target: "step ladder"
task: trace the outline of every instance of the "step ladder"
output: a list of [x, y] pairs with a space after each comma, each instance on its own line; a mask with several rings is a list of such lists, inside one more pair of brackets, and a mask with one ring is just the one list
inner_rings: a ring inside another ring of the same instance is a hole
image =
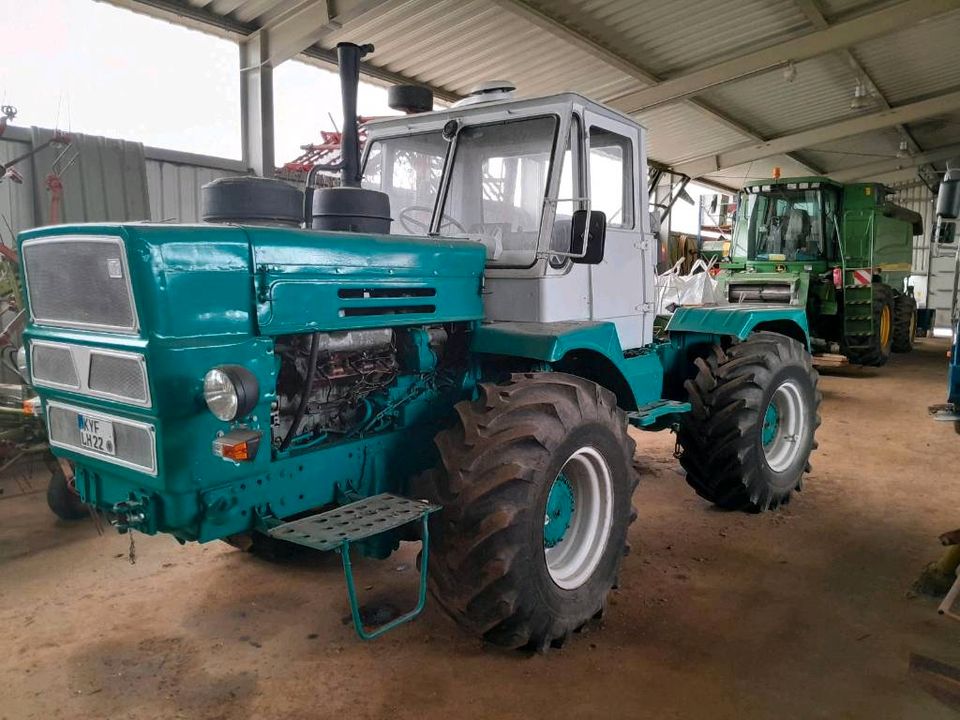
[[[357, 635], [364, 640], [371, 640], [417, 617], [423, 610], [426, 602], [429, 552], [429, 516], [442, 508], [437, 505], [388, 493], [383, 493], [324, 512], [278, 525], [267, 532], [271, 537], [322, 551], [336, 551], [341, 556], [353, 624]], [[419, 591], [417, 604], [412, 610], [376, 628], [367, 629], [361, 616], [350, 556], [350, 544], [360, 541], [417, 521], [421, 521], [422, 552], [420, 566]]]

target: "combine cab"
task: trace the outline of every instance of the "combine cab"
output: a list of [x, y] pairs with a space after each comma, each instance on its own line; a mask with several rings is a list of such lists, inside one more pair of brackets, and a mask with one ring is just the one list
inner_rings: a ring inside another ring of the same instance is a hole
[[892, 352], [909, 352], [913, 347], [917, 321], [917, 304], [906, 282], [911, 270], [913, 236], [923, 232], [921, 216], [889, 202], [887, 188], [876, 183], [842, 185], [821, 177], [758, 181], [748, 184], [740, 194], [729, 260], [721, 263], [720, 286], [731, 303], [795, 306], [806, 310], [815, 352], [842, 354], [853, 364], [884, 366]]

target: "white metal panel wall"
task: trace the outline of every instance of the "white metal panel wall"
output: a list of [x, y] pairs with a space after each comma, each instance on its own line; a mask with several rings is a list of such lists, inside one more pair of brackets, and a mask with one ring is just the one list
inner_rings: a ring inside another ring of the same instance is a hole
[[914, 237], [913, 274], [922, 280], [916, 284], [919, 306], [936, 309], [936, 327], [949, 328], [957, 252], [956, 245], [939, 246], [931, 242], [935, 228], [935, 195], [922, 183], [912, 182], [892, 186], [896, 193], [892, 198], [895, 203], [922, 215], [924, 226], [924, 234]]

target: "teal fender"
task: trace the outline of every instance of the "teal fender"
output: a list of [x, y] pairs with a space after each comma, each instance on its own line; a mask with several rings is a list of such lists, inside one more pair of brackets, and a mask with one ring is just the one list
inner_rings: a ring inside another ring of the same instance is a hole
[[663, 367], [657, 353], [649, 348], [631, 352], [630, 357], [625, 357], [615, 325], [609, 322], [584, 321], [543, 323], [531, 322], [495, 322], [482, 324], [473, 333], [471, 351], [481, 354], [530, 359], [549, 365], [551, 369], [589, 378], [616, 393], [620, 406], [631, 410], [660, 399], [663, 385]]
[[777, 306], [751, 306], [739, 304], [735, 305], [712, 307], [679, 307], [665, 329], [672, 336], [677, 333], [695, 333], [705, 335], [733, 337], [743, 340], [754, 332], [766, 330], [779, 333], [793, 338], [801, 342], [810, 350], [809, 329], [805, 307]]

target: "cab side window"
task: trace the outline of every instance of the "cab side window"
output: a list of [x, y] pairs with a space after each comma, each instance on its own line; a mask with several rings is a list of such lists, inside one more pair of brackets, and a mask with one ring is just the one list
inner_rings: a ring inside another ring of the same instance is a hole
[[633, 149], [631, 140], [621, 135], [592, 125], [589, 130], [589, 168], [591, 209], [605, 212], [608, 227], [623, 228], [634, 228], [633, 183]]

